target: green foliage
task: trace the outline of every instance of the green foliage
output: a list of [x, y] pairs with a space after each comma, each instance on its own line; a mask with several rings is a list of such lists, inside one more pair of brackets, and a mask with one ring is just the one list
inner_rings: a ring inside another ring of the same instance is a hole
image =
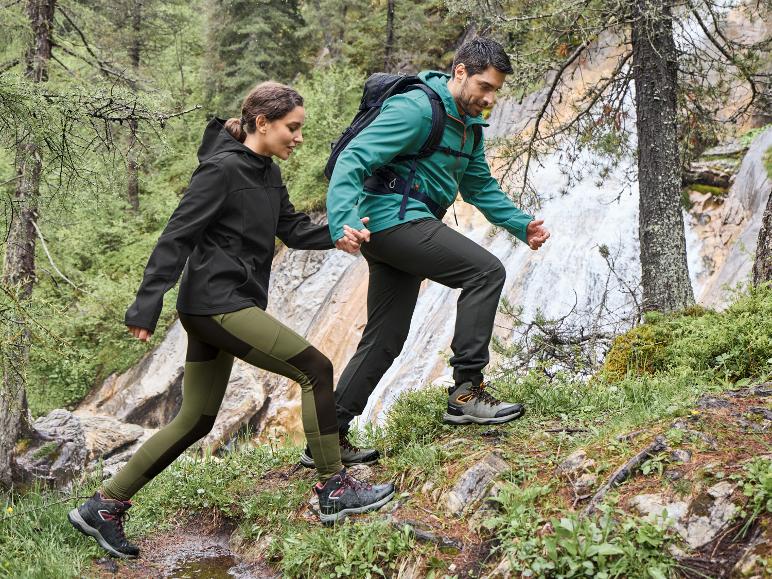
[[661, 363], [664, 356], [665, 346], [670, 342], [670, 329], [659, 325], [643, 324], [615, 338], [604, 362], [603, 373], [605, 377], [611, 380], [620, 380], [629, 374], [635, 375], [652, 374], [655, 370], [662, 369]]
[[332, 528], [315, 527], [310, 529], [304, 529], [285, 535], [280, 545], [275, 544], [277, 554], [281, 554], [281, 568], [286, 575], [291, 577], [328, 578], [357, 577], [365, 578], [393, 576], [396, 571], [400, 557], [409, 553], [414, 548], [414, 540], [409, 531], [396, 529], [385, 520], [374, 520], [363, 522], [346, 521]]
[[427, 387], [422, 389], [403, 392], [397, 399], [389, 410], [385, 420], [383, 444], [387, 451], [400, 452], [413, 443], [426, 444], [439, 437], [442, 433], [451, 430], [442, 423], [442, 416], [446, 409], [447, 403], [447, 393], [442, 387]]
[[702, 193], [709, 193], [712, 195], [719, 197], [725, 197], [727, 194], [727, 189], [721, 187], [701, 184], [696, 183], [690, 185], [685, 191], [691, 190], [696, 191]]
[[449, 69], [456, 48], [465, 31], [465, 27], [449, 13], [444, 0], [418, 0], [411, 2], [395, 2], [392, 56], [386, 61], [386, 40], [387, 2], [367, 0], [317, 0], [304, 3], [303, 11], [305, 26], [300, 33], [301, 42], [306, 48], [306, 60], [310, 62], [329, 61], [349, 64], [368, 74], [373, 72], [386, 70], [413, 73], [423, 69]]
[[298, 81], [295, 88], [303, 95], [306, 113], [306, 121], [303, 127], [304, 144], [282, 165], [283, 177], [287, 185], [291, 200], [298, 210], [307, 211], [324, 209], [328, 181], [323, 173], [330, 151], [330, 143], [339, 137], [341, 133], [349, 124], [357, 109], [364, 84], [364, 76], [354, 68], [346, 66], [332, 66], [320, 69]]
[[287, 82], [304, 69], [303, 61], [300, 57], [300, 45], [295, 33], [302, 24], [298, 0], [218, 0], [206, 4], [207, 24], [207, 58], [206, 97], [211, 111], [227, 116], [239, 116], [241, 104], [249, 89], [258, 83], [267, 80]]
[[[52, 577], [77, 577], [84, 576], [93, 559], [100, 557], [104, 551], [93, 541], [87, 544], [79, 534], [74, 532], [67, 518], [67, 512], [75, 505], [75, 499], [35, 487], [27, 491], [23, 496], [13, 495], [0, 500], [0, 577], [18, 579], [46, 579]], [[83, 494], [83, 489], [76, 486], [72, 491], [72, 498]]]
[[604, 364], [603, 375], [610, 380], [619, 380], [625, 376], [679, 370], [706, 373], [724, 381], [732, 382], [766, 376], [772, 369], [772, 290], [768, 287], [751, 288], [723, 313], [694, 308], [668, 316], [653, 313], [646, 316], [646, 323], [617, 338], [614, 342]]
[[[132, 513], [134, 523], [132, 533], [139, 534], [157, 528], [159, 521], [168, 521], [173, 513], [182, 511], [189, 513], [214, 510], [230, 518], [255, 517], [255, 505], [266, 504], [266, 498], [259, 494], [243, 503], [241, 496], [250, 495], [261, 479], [269, 470], [288, 465], [297, 460], [300, 449], [290, 444], [275, 448], [264, 445], [241, 447], [222, 456], [207, 456], [197, 459], [188, 454], [175, 462], [137, 494], [137, 507]], [[286, 511], [281, 511], [276, 515], [287, 515]], [[307, 482], [305, 492], [309, 492]]]
[[763, 514], [772, 512], [772, 461], [767, 457], [756, 457], [745, 466], [743, 473], [730, 477], [742, 484], [742, 492], [748, 498], [742, 516], [746, 516], [746, 521], [739, 535], [744, 535], [753, 523]]
[[508, 557], [514, 568], [520, 570], [524, 577], [590, 577], [601, 578], [622, 577], [655, 579], [666, 578], [674, 563], [666, 553], [667, 537], [655, 525], [604, 506], [598, 518], [581, 518], [576, 512], [559, 517], [545, 517], [537, 504], [553, 490], [549, 485], [531, 485], [524, 488], [511, 484], [505, 484], [496, 499], [501, 508], [501, 512], [486, 521], [485, 525], [496, 537], [500, 544], [496, 550]]

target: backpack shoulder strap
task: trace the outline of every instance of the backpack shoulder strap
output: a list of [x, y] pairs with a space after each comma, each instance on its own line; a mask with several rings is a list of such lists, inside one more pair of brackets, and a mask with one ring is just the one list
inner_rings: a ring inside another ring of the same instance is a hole
[[483, 134], [482, 125], [476, 124], [472, 126], [474, 137], [474, 142], [472, 151], [474, 151], [482, 140]]
[[431, 124], [430, 131], [424, 143], [416, 154], [405, 154], [397, 156], [400, 160], [411, 159], [419, 159], [427, 157], [437, 150], [442, 138], [444, 132], [446, 121], [445, 109], [441, 99], [437, 93], [431, 88], [422, 82], [418, 82], [411, 85], [405, 92], [409, 90], [420, 90], [427, 95], [431, 108]]

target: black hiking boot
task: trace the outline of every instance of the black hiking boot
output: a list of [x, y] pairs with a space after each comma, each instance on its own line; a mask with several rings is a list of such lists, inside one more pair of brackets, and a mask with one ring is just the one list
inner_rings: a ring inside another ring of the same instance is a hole
[[81, 532], [96, 539], [100, 546], [116, 557], [129, 558], [136, 558], [139, 553], [138, 547], [128, 542], [125, 536], [123, 525], [128, 516], [127, 510], [132, 506], [131, 502], [112, 499], [103, 496], [100, 492], [97, 492], [80, 507], [71, 510], [68, 515], [69, 522]]
[[318, 497], [320, 518], [323, 523], [330, 524], [341, 519], [350, 514], [362, 513], [378, 509], [394, 497], [395, 489], [392, 483], [377, 485], [371, 485], [358, 480], [348, 474], [344, 467], [338, 474], [334, 475], [323, 484], [319, 482], [313, 488]]
[[[380, 457], [378, 450], [374, 449], [361, 449], [353, 445], [348, 439], [348, 435], [340, 434], [340, 447], [341, 461], [344, 466], [351, 466], [359, 464], [367, 465], [377, 462]], [[315, 468], [315, 463], [311, 453], [310, 449], [307, 445], [301, 456], [300, 461], [301, 465], [308, 468]]]
[[443, 417], [443, 422], [451, 424], [465, 424], [469, 423], [486, 424], [497, 424], [509, 422], [522, 416], [526, 410], [522, 404], [504, 402], [497, 399], [486, 390], [486, 384], [482, 383], [478, 385], [471, 382], [465, 382], [449, 393], [447, 411]]

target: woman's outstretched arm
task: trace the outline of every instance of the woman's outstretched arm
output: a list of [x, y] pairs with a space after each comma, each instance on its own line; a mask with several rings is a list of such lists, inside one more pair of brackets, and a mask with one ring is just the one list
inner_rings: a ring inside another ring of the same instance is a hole
[[154, 332], [163, 304], [163, 294], [175, 285], [181, 274], [187, 259], [200, 239], [206, 227], [219, 211], [227, 196], [226, 176], [220, 167], [213, 163], [201, 163], [194, 173], [189, 186], [166, 226], [149, 258], [135, 301], [126, 312], [125, 321], [127, 326], [147, 329], [150, 333]]

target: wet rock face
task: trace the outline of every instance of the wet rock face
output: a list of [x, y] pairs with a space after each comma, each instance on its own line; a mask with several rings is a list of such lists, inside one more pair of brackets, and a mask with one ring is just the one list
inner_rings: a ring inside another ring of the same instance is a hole
[[490, 486], [494, 479], [499, 476], [510, 468], [507, 462], [495, 452], [491, 452], [465, 472], [459, 477], [454, 488], [443, 497], [444, 504], [449, 515], [458, 517], [487, 495]]
[[38, 419], [32, 424], [32, 434], [30, 438], [19, 441], [13, 466], [13, 476], [15, 483], [25, 486], [36, 480], [42, 481], [55, 487], [66, 487], [83, 471], [88, 455], [84, 431], [79, 418], [67, 410], [57, 409]]

